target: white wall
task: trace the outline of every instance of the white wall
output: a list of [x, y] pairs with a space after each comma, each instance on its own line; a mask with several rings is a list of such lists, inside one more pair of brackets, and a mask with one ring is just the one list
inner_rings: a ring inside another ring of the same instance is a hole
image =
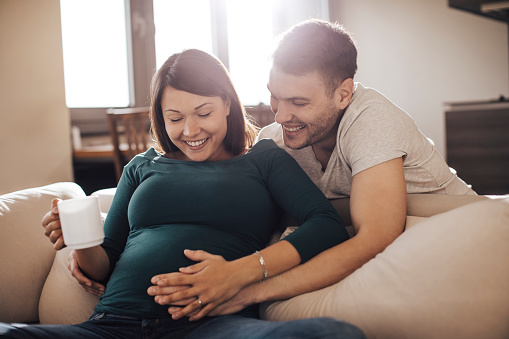
[[419, 127], [429, 138], [433, 139], [439, 151], [445, 156], [445, 131], [444, 102], [485, 100], [494, 99], [501, 95], [509, 96], [509, 85], [508, 26], [504, 23], [450, 8], [447, 0], [330, 0], [330, 19], [344, 24], [352, 33], [357, 43], [358, 51], [358, 72], [355, 80], [369, 87], [376, 88], [413, 117]]
[[0, 194], [26, 188], [48, 184], [59, 181], [72, 181], [72, 169], [70, 135], [70, 118], [65, 103], [59, 0], [0, 0]]

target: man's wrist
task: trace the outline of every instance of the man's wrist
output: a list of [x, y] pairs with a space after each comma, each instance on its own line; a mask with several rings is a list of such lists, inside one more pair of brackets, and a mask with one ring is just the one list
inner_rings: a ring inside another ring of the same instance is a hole
[[246, 294], [246, 298], [249, 304], [249, 305], [254, 304], [260, 303], [271, 300], [270, 289], [270, 279], [267, 280], [260, 283], [258, 282], [251, 285], [246, 288], [247, 292]]

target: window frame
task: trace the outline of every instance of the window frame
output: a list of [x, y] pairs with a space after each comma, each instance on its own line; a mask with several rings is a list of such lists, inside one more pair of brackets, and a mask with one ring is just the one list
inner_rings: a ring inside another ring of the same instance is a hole
[[[140, 0], [124, 0], [125, 4], [126, 28], [127, 52], [128, 61], [129, 101], [129, 107], [143, 107], [149, 105], [149, 92], [151, 79], [156, 68], [155, 55], [155, 43], [154, 38], [155, 30], [154, 26], [152, 1]], [[107, 134], [108, 130], [106, 110], [110, 108], [121, 108], [119, 107], [104, 107], [84, 108], [70, 107], [71, 124], [78, 127], [82, 135]]]

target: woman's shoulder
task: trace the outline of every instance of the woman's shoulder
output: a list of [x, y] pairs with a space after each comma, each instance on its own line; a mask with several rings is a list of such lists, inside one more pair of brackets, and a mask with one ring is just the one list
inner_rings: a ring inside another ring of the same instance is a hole
[[127, 166], [133, 166], [137, 167], [141, 164], [148, 162], [155, 161], [160, 158], [163, 157], [162, 153], [159, 153], [154, 147], [150, 147], [148, 150], [133, 157]]
[[266, 138], [267, 139], [261, 139], [253, 146], [249, 152], [250, 153], [254, 154], [267, 153], [276, 153], [276, 154], [280, 152], [287, 153], [275, 143], [274, 140]]
[[279, 148], [273, 140], [269, 138], [263, 138], [265, 139], [261, 139], [253, 146], [252, 150], [257, 149], [262, 149]]
[[261, 139], [256, 143], [246, 155], [250, 155], [250, 159], [256, 159], [256, 162], [262, 164], [260, 163], [270, 164], [275, 162], [279, 162], [287, 158], [294, 160], [291, 155], [287, 153], [287, 151], [281, 148], [271, 139]]

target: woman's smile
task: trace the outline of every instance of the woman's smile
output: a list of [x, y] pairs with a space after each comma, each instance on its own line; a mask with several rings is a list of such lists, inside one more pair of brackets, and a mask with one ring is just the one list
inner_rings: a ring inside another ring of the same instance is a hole
[[194, 141], [184, 140], [184, 141], [190, 148], [194, 149], [198, 149], [204, 147], [205, 142], [210, 139], [208, 138], [203, 139]]

